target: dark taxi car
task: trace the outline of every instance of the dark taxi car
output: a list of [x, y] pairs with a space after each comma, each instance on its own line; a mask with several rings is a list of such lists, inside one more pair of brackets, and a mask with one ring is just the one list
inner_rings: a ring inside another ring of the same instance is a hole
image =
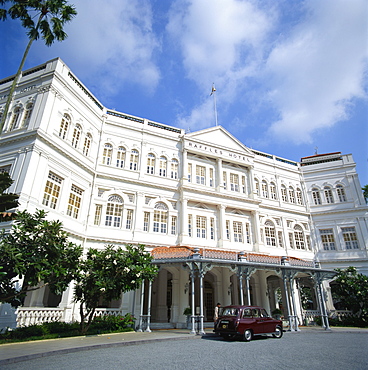
[[224, 338], [232, 338], [241, 337], [246, 341], [250, 341], [254, 336], [271, 334], [275, 338], [281, 338], [283, 334], [282, 321], [274, 319], [268, 315], [265, 309], [257, 306], [247, 306], [236, 305], [232, 306], [227, 306], [222, 309], [222, 312], [215, 324], [214, 332]]

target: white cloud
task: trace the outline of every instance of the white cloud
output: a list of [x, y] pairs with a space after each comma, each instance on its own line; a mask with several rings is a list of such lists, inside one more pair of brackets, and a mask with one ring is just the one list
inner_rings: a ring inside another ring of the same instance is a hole
[[77, 9], [78, 15], [67, 27], [68, 39], [62, 43], [54, 43], [53, 51], [58, 51], [67, 64], [73, 68], [79, 70], [78, 76], [90, 85], [98, 86], [105, 95], [113, 95], [123, 83], [132, 82], [152, 90], [156, 87], [160, 78], [160, 72], [154, 61], [154, 52], [160, 48], [160, 44], [152, 29], [152, 12], [150, 2], [146, 0], [111, 0], [102, 2], [98, 0], [75, 0], [74, 3]]
[[308, 142], [312, 141], [312, 134], [317, 130], [332, 126], [337, 122], [346, 119], [352, 99], [365, 97], [364, 87], [364, 76], [367, 65], [367, 2], [363, 0], [354, 0], [347, 3], [346, 0], [312, 0], [305, 2], [308, 17], [296, 27], [290, 37], [275, 46], [268, 59], [266, 70], [270, 88], [269, 99], [280, 114], [280, 119], [272, 124], [269, 130], [270, 136], [292, 141], [296, 143]]
[[[224, 0], [177, 0], [171, 10], [167, 29], [169, 33], [181, 49], [184, 67], [189, 78], [195, 81], [200, 90], [207, 98], [213, 81], [221, 91], [222, 104], [228, 104], [234, 97], [238, 86], [242, 84], [244, 78], [253, 74], [262, 56], [263, 45], [265, 37], [271, 28], [272, 20], [271, 12], [268, 14], [256, 7], [252, 1]], [[207, 101], [196, 106], [185, 122], [198, 126], [208, 126], [210, 122], [205, 122], [208, 116], [209, 107]], [[182, 118], [181, 123], [186, 120]]]

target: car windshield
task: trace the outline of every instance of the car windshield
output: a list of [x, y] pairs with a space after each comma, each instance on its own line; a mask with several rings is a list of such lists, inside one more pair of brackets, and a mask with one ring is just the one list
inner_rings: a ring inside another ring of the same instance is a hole
[[234, 308], [224, 308], [222, 315], [225, 316], [237, 316], [238, 314], [238, 309]]

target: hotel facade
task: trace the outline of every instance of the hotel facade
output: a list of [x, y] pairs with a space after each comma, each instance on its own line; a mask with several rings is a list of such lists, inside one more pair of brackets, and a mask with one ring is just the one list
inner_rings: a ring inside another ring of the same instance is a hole
[[[305, 157], [296, 162], [249, 148], [220, 126], [189, 133], [182, 129], [108, 109], [101, 104], [78, 79], [61, 59], [55, 59], [23, 72], [0, 138], [0, 171], [9, 173], [14, 181], [9, 191], [19, 194], [20, 210], [26, 209], [32, 213], [37, 209], [47, 210], [49, 219], [59, 219], [73, 242], [88, 248], [103, 248], [107, 245], [144, 244], [160, 268], [157, 278], [136, 291], [123, 294], [119, 301], [101, 303], [99, 314], [134, 313], [139, 327], [159, 326], [186, 327], [188, 321], [183, 311], [190, 306], [198, 318], [200, 331], [204, 331], [204, 322], [212, 321], [214, 307], [218, 301], [223, 305], [248, 303], [262, 306], [270, 312], [279, 308], [293, 331], [311, 315], [327, 316], [335, 311], [329, 287], [333, 269], [354, 266], [361, 272], [368, 275], [368, 214], [352, 155], [338, 152]], [[60, 296], [54, 296], [47, 287], [28, 293], [23, 307], [18, 308], [18, 325], [55, 319], [69, 321], [78, 319], [78, 307], [72, 302], [73, 288], [73, 284]], [[3, 109], [14, 76], [0, 81], [0, 109]], [[301, 303], [309, 290], [308, 308]], [[1, 227], [10, 228], [10, 223], [2, 222]]]

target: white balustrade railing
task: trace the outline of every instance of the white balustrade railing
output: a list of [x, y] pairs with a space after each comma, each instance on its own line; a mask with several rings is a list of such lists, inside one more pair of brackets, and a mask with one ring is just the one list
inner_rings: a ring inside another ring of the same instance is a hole
[[122, 310], [113, 308], [96, 308], [94, 317], [111, 316], [116, 316], [123, 315]]
[[17, 326], [19, 327], [40, 324], [47, 322], [64, 321], [64, 314], [65, 310], [63, 308], [37, 307], [19, 307], [16, 312], [17, 316]]

